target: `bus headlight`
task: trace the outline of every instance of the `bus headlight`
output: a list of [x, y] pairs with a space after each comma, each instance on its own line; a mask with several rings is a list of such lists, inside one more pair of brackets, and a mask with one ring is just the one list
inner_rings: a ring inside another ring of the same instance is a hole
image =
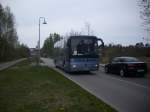
[[98, 67], [98, 64], [96, 64], [95, 67]]
[[74, 68], [78, 67], [76, 65], [72, 65], [73, 69]]

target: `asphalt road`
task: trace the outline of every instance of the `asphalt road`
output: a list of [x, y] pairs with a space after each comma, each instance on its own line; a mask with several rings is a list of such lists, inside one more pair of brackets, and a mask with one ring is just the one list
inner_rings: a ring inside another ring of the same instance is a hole
[[132, 77], [122, 78], [119, 76], [111, 74], [105, 74], [101, 68], [99, 71], [90, 73], [88, 74], [69, 74], [65, 73], [61, 70], [55, 68], [52, 60], [43, 58], [43, 62], [44, 61], [46, 65], [53, 68], [64, 75], [66, 77], [73, 81], [94, 95], [102, 100], [116, 109], [120, 112], [150, 112], [150, 77], [148, 76], [142, 78], [140, 77]]

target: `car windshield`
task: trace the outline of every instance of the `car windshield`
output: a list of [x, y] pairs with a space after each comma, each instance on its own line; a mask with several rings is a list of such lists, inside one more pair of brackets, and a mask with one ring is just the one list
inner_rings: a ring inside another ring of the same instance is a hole
[[122, 59], [126, 62], [136, 62], [140, 61], [136, 58], [132, 57], [127, 57]]
[[98, 45], [96, 40], [95, 39], [87, 38], [75, 38], [71, 39], [71, 45], [72, 55], [75, 55], [73, 56], [78, 55], [92, 55], [97, 53], [97, 51]]

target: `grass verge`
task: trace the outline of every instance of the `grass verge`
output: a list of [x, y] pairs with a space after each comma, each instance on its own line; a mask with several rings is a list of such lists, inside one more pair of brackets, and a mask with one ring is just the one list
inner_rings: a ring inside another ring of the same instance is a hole
[[74, 83], [55, 71], [47, 67], [37, 66], [31, 66], [30, 62], [26, 60], [6, 70], [0, 72], [0, 112], [116, 112], [116, 110], [115, 110], [108, 105], [103, 102], [87, 92]]

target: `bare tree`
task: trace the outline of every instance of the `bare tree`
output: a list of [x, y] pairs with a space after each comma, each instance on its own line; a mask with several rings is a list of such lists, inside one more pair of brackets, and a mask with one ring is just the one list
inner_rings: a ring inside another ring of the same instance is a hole
[[65, 37], [72, 36], [85, 35], [93, 35], [94, 34], [92, 29], [91, 28], [91, 24], [89, 22], [85, 22], [84, 27], [80, 30], [82, 31], [77, 31], [73, 29], [72, 28], [68, 34], [67, 32]]
[[145, 21], [143, 22], [145, 26], [147, 31], [150, 32], [150, 0], [140, 0], [141, 14], [141, 18]]
[[72, 29], [71, 30], [69, 33], [69, 36], [77, 36], [83, 34], [80, 32], [76, 31]]
[[13, 14], [8, 6], [4, 8], [3, 7], [0, 3], [0, 62], [2, 61], [6, 61], [18, 58], [23, 56], [27, 56], [29, 52], [28, 51], [28, 50], [27, 46], [23, 45], [20, 45], [19, 41], [18, 40], [17, 31], [16, 31], [14, 15]]
[[93, 35], [93, 30], [91, 28], [91, 24], [89, 22], [85, 22], [85, 30], [87, 33], [87, 35]]

